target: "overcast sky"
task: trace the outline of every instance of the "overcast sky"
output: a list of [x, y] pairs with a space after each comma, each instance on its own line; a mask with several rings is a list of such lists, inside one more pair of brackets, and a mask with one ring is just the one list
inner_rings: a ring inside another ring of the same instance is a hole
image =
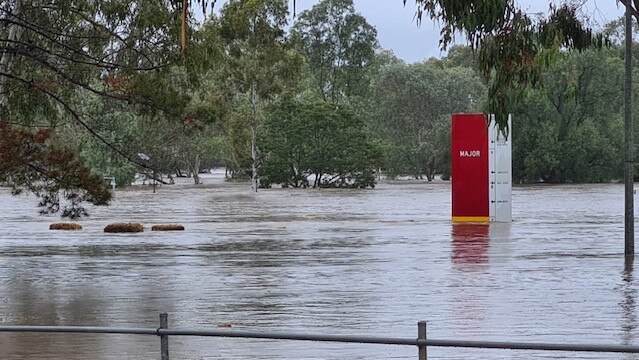
[[[439, 57], [443, 56], [438, 47], [439, 35], [439, 29], [433, 22], [425, 21], [418, 28], [414, 20], [415, 9], [414, 0], [408, 0], [405, 8], [400, 0], [354, 0], [356, 8], [369, 22], [377, 28], [379, 41], [382, 47], [392, 50], [396, 56], [408, 62], [422, 61], [430, 57]], [[587, 0], [581, 9], [583, 14], [590, 17], [593, 22], [602, 25], [623, 15], [623, 5], [617, 6], [617, 0]], [[534, 13], [547, 11], [549, 2], [545, 0], [521, 0], [517, 2], [528, 12]], [[313, 6], [319, 0], [298, 0], [297, 11], [298, 13]]]

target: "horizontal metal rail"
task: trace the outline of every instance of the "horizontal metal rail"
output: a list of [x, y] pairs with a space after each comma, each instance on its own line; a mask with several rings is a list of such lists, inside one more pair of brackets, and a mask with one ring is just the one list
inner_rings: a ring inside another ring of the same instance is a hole
[[157, 332], [162, 335], [183, 336], [194, 336], [240, 338], [268, 339], [279, 340], [292, 340], [330, 342], [355, 343], [389, 345], [401, 345], [439, 347], [454, 347], [496, 349], [553, 351], [586, 352], [631, 353], [639, 353], [639, 346], [579, 344], [538, 343], [524, 342], [502, 342], [480, 341], [450, 340], [397, 338], [350, 335], [326, 335], [294, 333], [217, 330], [175, 329], [161, 329]]
[[639, 353], [639, 346], [614, 345], [596, 344], [569, 344], [547, 343], [517, 342], [502, 342], [480, 341], [450, 340], [439, 340], [429, 339], [427, 340], [419, 340], [417, 344], [438, 347], [475, 348], [486, 349], [531, 350], [546, 351], [585, 352], [623, 353]]
[[71, 326], [34, 326], [22, 325], [8, 326], [0, 325], [0, 332], [11, 332], [34, 333], [78, 333], [101, 334], [121, 334], [144, 335], [159, 335], [157, 329], [145, 328], [126, 328], [104, 327]]
[[626, 353], [639, 353], [639, 346], [612, 345], [600, 344], [572, 344], [520, 342], [470, 341], [462, 340], [444, 340], [430, 339], [426, 337], [426, 325], [423, 321], [418, 324], [418, 338], [402, 338], [347, 335], [309, 334], [302, 333], [245, 331], [210, 329], [168, 329], [167, 314], [161, 314], [161, 326], [157, 328], [127, 328], [105, 327], [69, 326], [38, 326], [16, 325], [0, 325], [0, 333], [65, 333], [110, 334], [153, 335], [164, 339], [161, 348], [163, 354], [162, 359], [168, 359], [168, 336], [191, 336], [260, 339], [350, 343], [389, 345], [416, 346], [420, 349], [419, 358], [426, 359], [426, 347], [443, 347], [489, 349], [499, 349], [541, 351]]
[[238, 338], [267, 339], [278, 340], [295, 340], [306, 341], [329, 342], [352, 343], [390, 345], [403, 345], [418, 346], [417, 339], [377, 337], [354, 335], [338, 335], [316, 334], [293, 333], [277, 332], [265, 332], [222, 330], [170, 329], [159, 329], [160, 335], [183, 336], [194, 336], [215, 337]]

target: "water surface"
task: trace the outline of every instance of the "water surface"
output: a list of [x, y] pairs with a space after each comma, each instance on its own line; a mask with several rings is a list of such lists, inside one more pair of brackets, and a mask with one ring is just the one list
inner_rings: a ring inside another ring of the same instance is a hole
[[[217, 173], [202, 186], [178, 185], [160, 187], [155, 195], [149, 188], [118, 191], [111, 207], [91, 208], [92, 217], [82, 221], [82, 232], [52, 232], [47, 227], [57, 218], [37, 216], [35, 198], [10, 196], [8, 189], [0, 189], [0, 322], [4, 324], [158, 327], [158, 313], [169, 312], [171, 327], [213, 327], [225, 323], [238, 330], [285, 331], [403, 337], [416, 337], [418, 320], [429, 320], [429, 337], [440, 339], [627, 344], [637, 344], [637, 271], [623, 266], [623, 184], [516, 187], [513, 192], [513, 224], [457, 225], [450, 224], [450, 186], [445, 183], [405, 182], [382, 183], [375, 190], [323, 190], [267, 189], [253, 195], [248, 184], [224, 183]], [[180, 359], [416, 359], [416, 348], [295, 342], [171, 338], [171, 357]], [[159, 359], [159, 341], [156, 337], [132, 336], [0, 334], [0, 359]], [[629, 355], [430, 348], [429, 359], [634, 359]], [[180, 222], [187, 230], [179, 233], [103, 234], [104, 225], [118, 221], [138, 221], [149, 227], [155, 223]]]

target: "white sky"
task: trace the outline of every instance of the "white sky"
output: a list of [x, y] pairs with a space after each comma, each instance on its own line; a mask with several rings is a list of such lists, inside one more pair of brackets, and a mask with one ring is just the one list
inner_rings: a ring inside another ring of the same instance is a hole
[[[377, 28], [379, 41], [383, 48], [392, 50], [396, 56], [410, 63], [444, 55], [439, 49], [439, 26], [429, 21], [424, 21], [419, 28], [414, 21], [415, 8], [414, 0], [407, 0], [407, 6], [403, 6], [402, 0], [354, 0], [356, 9], [373, 25]], [[592, 23], [602, 25], [623, 15], [624, 5], [617, 5], [617, 0], [576, 0], [584, 3], [581, 8], [582, 15], [589, 17]], [[518, 3], [528, 12], [532, 13], [547, 12], [549, 0], [519, 0]], [[310, 8], [320, 0], [297, 0], [297, 13]], [[224, 1], [219, 0], [216, 5], [216, 10], [220, 9]], [[292, 9], [292, 0], [289, 1]], [[554, 4], [560, 1], [553, 0]]]

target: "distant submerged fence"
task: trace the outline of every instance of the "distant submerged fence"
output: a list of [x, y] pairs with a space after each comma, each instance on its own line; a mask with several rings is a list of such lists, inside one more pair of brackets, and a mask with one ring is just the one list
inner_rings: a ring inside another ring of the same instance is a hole
[[169, 360], [169, 336], [188, 336], [286, 340], [347, 343], [411, 346], [417, 347], [419, 360], [427, 360], [427, 347], [444, 347], [490, 349], [527, 350], [534, 351], [594, 352], [607, 353], [639, 353], [639, 346], [608, 345], [602, 344], [569, 344], [547, 343], [511, 342], [469, 341], [463, 340], [437, 340], [427, 338], [427, 323], [421, 320], [418, 324], [417, 338], [403, 338], [377, 337], [354, 335], [337, 335], [271, 332], [263, 332], [207, 329], [168, 329], [168, 315], [164, 312], [160, 317], [160, 325], [157, 329], [151, 328], [126, 328], [104, 327], [74, 326], [40, 326], [0, 325], [0, 332], [47, 333], [119, 334], [142, 335], [151, 335], [160, 337], [160, 348], [161, 360]]

